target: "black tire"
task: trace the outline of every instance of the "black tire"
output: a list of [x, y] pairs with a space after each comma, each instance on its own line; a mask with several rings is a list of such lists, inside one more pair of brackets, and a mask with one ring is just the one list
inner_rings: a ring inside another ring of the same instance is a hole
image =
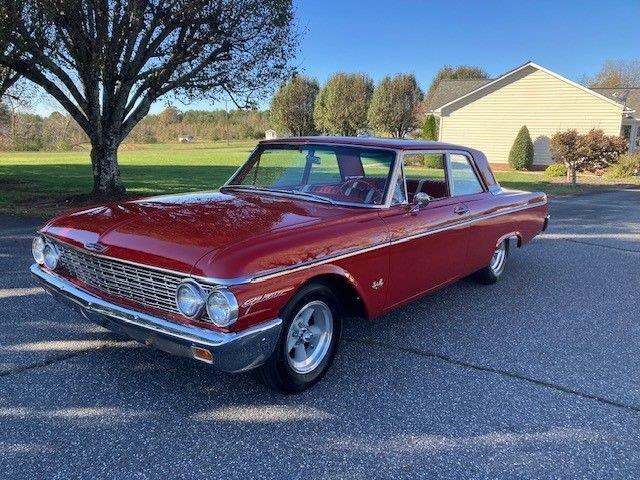
[[[343, 313], [340, 303], [330, 287], [323, 283], [313, 282], [302, 287], [283, 309], [282, 314], [283, 323], [279, 339], [273, 353], [268, 360], [254, 371], [259, 381], [269, 387], [279, 392], [287, 394], [299, 393], [309, 388], [321, 380], [331, 366], [339, 344], [342, 330], [342, 321]], [[328, 307], [333, 317], [332, 322], [333, 327], [328, 349], [321, 361], [313, 370], [303, 373], [296, 372], [287, 356], [287, 340], [289, 336], [290, 329], [294, 320], [300, 311], [311, 303], [322, 303]]]
[[[509, 239], [506, 239], [496, 246], [496, 249], [489, 264], [484, 268], [475, 273], [474, 277], [479, 283], [487, 285], [496, 283], [504, 271], [509, 252]], [[504, 256], [501, 262], [497, 265], [493, 265], [495, 257], [501, 247], [504, 247]]]

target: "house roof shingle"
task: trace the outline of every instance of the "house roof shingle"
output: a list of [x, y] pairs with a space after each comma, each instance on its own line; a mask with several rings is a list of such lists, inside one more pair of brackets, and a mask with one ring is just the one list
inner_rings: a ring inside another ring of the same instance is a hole
[[438, 85], [431, 96], [425, 99], [426, 111], [432, 111], [492, 81], [492, 79], [443, 79]]
[[612, 99], [624, 105], [628, 108], [635, 111], [634, 116], [636, 117], [640, 117], [640, 87], [632, 87], [628, 88], [593, 88], [592, 90], [602, 95]]

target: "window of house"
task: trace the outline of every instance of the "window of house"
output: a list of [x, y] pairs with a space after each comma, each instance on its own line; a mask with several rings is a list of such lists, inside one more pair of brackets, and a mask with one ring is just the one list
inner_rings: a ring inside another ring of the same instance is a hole
[[452, 188], [454, 196], [468, 195], [482, 192], [483, 188], [467, 156], [459, 154], [450, 154], [450, 170]]

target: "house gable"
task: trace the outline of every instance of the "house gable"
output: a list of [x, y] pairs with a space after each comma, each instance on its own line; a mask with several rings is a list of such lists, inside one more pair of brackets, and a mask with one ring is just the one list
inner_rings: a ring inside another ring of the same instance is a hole
[[585, 93], [610, 104], [624, 109], [624, 105], [613, 99], [574, 82], [554, 72], [532, 62], [529, 62], [487, 83], [485, 83], [477, 88], [441, 106], [435, 110], [435, 113], [445, 116], [457, 109], [482, 97], [491, 93], [536, 71], [541, 71], [552, 77]]
[[507, 163], [509, 151], [518, 132], [524, 124], [528, 127], [534, 144], [535, 152], [534, 164], [544, 165], [552, 162], [549, 147], [549, 139], [556, 132], [568, 129], [575, 129], [583, 133], [593, 128], [600, 128], [608, 135], [619, 135], [625, 106], [566, 79], [534, 64], [527, 64], [439, 108], [440, 118], [440, 140], [467, 145], [482, 150], [492, 163]]

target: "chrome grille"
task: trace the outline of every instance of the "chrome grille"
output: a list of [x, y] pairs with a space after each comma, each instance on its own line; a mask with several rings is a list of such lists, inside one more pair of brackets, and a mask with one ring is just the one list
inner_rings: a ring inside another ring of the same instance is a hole
[[[127, 299], [144, 305], [179, 314], [175, 301], [175, 296], [178, 285], [187, 277], [167, 273], [118, 261], [95, 256], [56, 242], [61, 254], [61, 265], [68, 275], [81, 281], [92, 287], [111, 295]], [[208, 294], [214, 288], [202, 285], [203, 290]]]

